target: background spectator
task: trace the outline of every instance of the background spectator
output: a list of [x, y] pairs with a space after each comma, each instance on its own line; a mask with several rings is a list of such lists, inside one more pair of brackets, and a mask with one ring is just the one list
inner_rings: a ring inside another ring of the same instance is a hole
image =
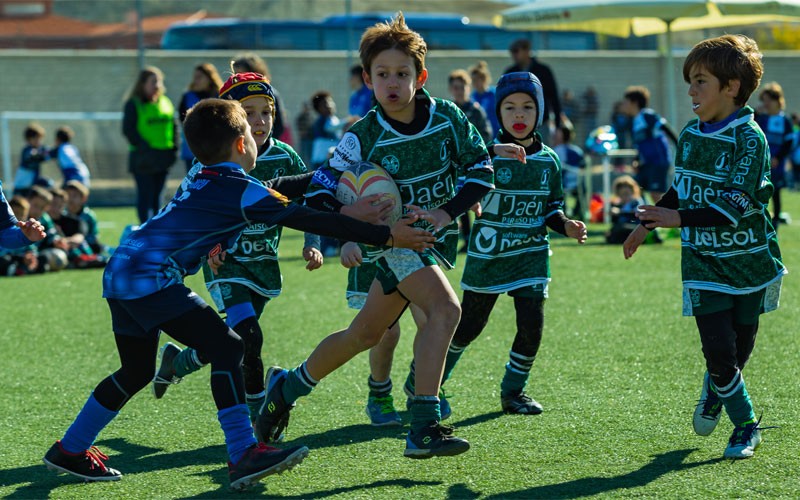
[[123, 119], [123, 133], [130, 144], [129, 163], [129, 171], [133, 174], [137, 189], [137, 213], [140, 222], [144, 222], [157, 213], [161, 205], [161, 199], [168, 171], [176, 160], [176, 142], [177, 130], [174, 105], [165, 94], [163, 75], [160, 69], [150, 66], [141, 70], [124, 106]]
[[74, 137], [74, 132], [69, 126], [60, 126], [56, 132], [54, 149], [50, 152], [50, 156], [55, 157], [62, 174], [64, 185], [71, 180], [76, 180], [87, 186], [90, 186], [90, 173], [88, 168], [83, 160], [77, 147], [72, 144], [72, 140]]
[[354, 65], [350, 70], [350, 75], [349, 84], [352, 91], [349, 101], [348, 111], [351, 116], [362, 118], [373, 106], [373, 94], [364, 81], [363, 76], [363, 67], [360, 65]]
[[[179, 121], [182, 124], [188, 110], [198, 102], [203, 99], [217, 97], [223, 82], [216, 68], [213, 64], [205, 62], [195, 66], [193, 73], [192, 79], [188, 86], [187, 91], [183, 93], [179, 106]], [[182, 133], [181, 135], [181, 157], [185, 163], [187, 173], [191, 168], [194, 156], [190, 150]]]
[[508, 48], [514, 64], [504, 69], [504, 74], [514, 72], [527, 71], [536, 75], [543, 87], [544, 107], [543, 122], [545, 126], [538, 129], [545, 143], [549, 143], [549, 131], [554, 126], [559, 126], [564, 117], [555, 78], [549, 66], [539, 62], [531, 53], [531, 41], [523, 37], [514, 41]]
[[43, 127], [36, 123], [31, 123], [24, 129], [24, 137], [26, 145], [24, 146], [20, 156], [20, 164], [14, 178], [14, 194], [26, 196], [32, 186], [36, 184], [41, 185], [51, 184], [50, 180], [41, 177], [41, 164], [49, 158], [49, 152], [46, 146], [43, 145], [45, 135], [45, 131]]
[[488, 118], [492, 129], [492, 138], [499, 132], [500, 128], [495, 107], [495, 86], [490, 84], [493, 81], [486, 61], [481, 60], [469, 69], [471, 74], [473, 90], [470, 97], [482, 107]]

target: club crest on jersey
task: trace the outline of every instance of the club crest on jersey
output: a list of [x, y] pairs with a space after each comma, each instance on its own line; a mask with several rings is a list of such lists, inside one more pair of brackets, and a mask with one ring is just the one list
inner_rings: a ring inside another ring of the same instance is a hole
[[510, 169], [506, 167], [498, 169], [495, 175], [496, 179], [499, 183], [506, 184], [510, 182], [512, 178], [512, 173]]
[[547, 168], [543, 171], [541, 179], [541, 186], [544, 187], [548, 185], [551, 173], [550, 175], [550, 170], [551, 169]]
[[714, 167], [716, 171], [724, 171], [726, 172], [730, 171], [730, 154], [727, 152], [722, 152], [717, 158], [715, 162]]
[[470, 134], [470, 138], [473, 146], [479, 146], [484, 143], [483, 142], [481, 136], [477, 133], [473, 132]]
[[682, 158], [684, 162], [687, 160], [691, 152], [692, 144], [687, 142], [688, 143], [684, 143], [684, 145], [682, 153]]
[[396, 174], [399, 170], [400, 165], [399, 159], [393, 155], [389, 155], [384, 157], [381, 161], [381, 165], [388, 173], [392, 174]]

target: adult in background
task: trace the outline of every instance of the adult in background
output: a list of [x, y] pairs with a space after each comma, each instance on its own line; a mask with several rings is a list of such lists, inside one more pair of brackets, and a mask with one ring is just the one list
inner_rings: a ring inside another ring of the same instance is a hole
[[525, 38], [520, 38], [511, 43], [509, 51], [514, 63], [504, 70], [504, 74], [515, 72], [529, 72], [534, 74], [542, 84], [544, 101], [543, 123], [545, 127], [540, 127], [539, 132], [542, 137], [543, 142], [548, 143], [551, 129], [560, 126], [562, 121], [566, 121], [563, 115], [556, 82], [551, 69], [546, 65], [538, 61], [531, 53], [531, 41]]
[[263, 75], [272, 87], [274, 95], [275, 115], [272, 136], [288, 144], [293, 146], [294, 143], [286, 114], [285, 107], [279, 94], [272, 81], [268, 66], [265, 60], [253, 52], [247, 52], [236, 55], [231, 62], [231, 70], [234, 74], [251, 72]]
[[352, 91], [349, 100], [348, 112], [352, 116], [360, 118], [365, 116], [369, 110], [373, 108], [373, 91], [369, 89], [364, 81], [363, 74], [363, 67], [359, 64], [351, 66], [350, 73], [349, 85]]
[[155, 66], [148, 66], [141, 70], [124, 106], [122, 130], [130, 145], [129, 160], [129, 171], [133, 174], [137, 189], [137, 211], [140, 222], [143, 223], [158, 212], [169, 168], [174, 164], [177, 156], [177, 128], [174, 105], [165, 94], [163, 72]]
[[[198, 102], [203, 99], [217, 97], [220, 89], [223, 83], [216, 67], [210, 63], [206, 62], [197, 65], [194, 69], [192, 79], [188, 86], [187, 90], [182, 95], [178, 111], [181, 125], [182, 124], [188, 110]], [[191, 169], [194, 155], [190, 150], [182, 132], [181, 137], [181, 157], [185, 163], [187, 172]]]

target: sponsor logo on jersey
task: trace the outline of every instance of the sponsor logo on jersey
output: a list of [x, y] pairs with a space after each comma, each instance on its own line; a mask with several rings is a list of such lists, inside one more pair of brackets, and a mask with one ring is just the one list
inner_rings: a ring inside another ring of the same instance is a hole
[[683, 144], [682, 158], [684, 162], [688, 159], [688, 158], [691, 152], [692, 147], [691, 143], [687, 142]]
[[444, 178], [439, 177], [435, 182], [426, 182], [423, 184], [398, 184], [398, 188], [401, 193], [401, 197], [404, 201], [404, 203], [417, 205], [424, 209], [429, 209], [438, 207], [450, 199], [455, 191], [454, 180], [450, 175], [445, 175]]
[[737, 185], [745, 185], [751, 166], [755, 165], [757, 169], [760, 163], [757, 153], [763, 152], [763, 145], [760, 140], [757, 130], [753, 128], [746, 128], [743, 134], [745, 141], [744, 149], [746, 154], [736, 163], [735, 168], [731, 182]]
[[546, 187], [549, 183], [550, 175], [551, 175], [549, 167], [545, 168], [542, 174], [541, 181], [541, 187]]
[[332, 173], [326, 168], [318, 168], [314, 173], [312, 180], [312, 182], [316, 183], [321, 185], [330, 191], [335, 192], [338, 184]]
[[727, 152], [722, 152], [717, 158], [714, 167], [717, 172], [724, 171], [726, 172], [730, 170], [730, 154]]
[[381, 161], [381, 165], [387, 172], [391, 174], [395, 174], [399, 171], [400, 165], [399, 159], [393, 155], [386, 155]]
[[496, 179], [499, 183], [506, 184], [510, 182], [512, 178], [512, 173], [510, 169], [505, 167], [499, 169], [496, 173]]
[[478, 231], [475, 243], [477, 250], [482, 253], [489, 253], [496, 247], [497, 232], [495, 229], [488, 227], [483, 227]]
[[275, 190], [270, 188], [266, 188], [271, 195], [273, 197], [280, 203], [284, 206], [288, 205], [290, 201], [286, 196]]
[[752, 228], [743, 231], [732, 232], [730, 231], [706, 231], [698, 230], [695, 235], [694, 245], [698, 246], [709, 247], [713, 248], [744, 247], [752, 244], [759, 243]]
[[738, 210], [739, 212], [744, 213], [751, 208], [751, 202], [750, 198], [747, 194], [737, 190], [730, 191], [726, 191], [722, 193], [721, 197]]

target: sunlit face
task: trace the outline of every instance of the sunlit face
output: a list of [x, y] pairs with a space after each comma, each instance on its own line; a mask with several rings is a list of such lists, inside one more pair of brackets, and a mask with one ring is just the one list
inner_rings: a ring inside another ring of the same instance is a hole
[[688, 94], [691, 98], [692, 110], [702, 122], [713, 123], [723, 120], [739, 108], [733, 101], [738, 92], [740, 84], [738, 80], [732, 80], [722, 89], [719, 80], [704, 67], [696, 65], [690, 71], [690, 77]]
[[412, 57], [396, 49], [389, 49], [379, 53], [372, 61], [370, 74], [366, 75], [366, 83], [370, 89], [374, 91], [375, 97], [387, 116], [404, 123], [410, 123], [414, 117], [414, 98], [416, 90], [421, 89], [427, 78], [427, 70], [423, 70], [421, 74], [417, 75]]
[[209, 77], [202, 71], [196, 69], [193, 74], [192, 83], [191, 81], [190, 88], [194, 91], [204, 91], [210, 88], [212, 83]]
[[781, 110], [780, 101], [772, 98], [769, 94], [762, 94], [759, 100], [760, 100], [764, 113], [771, 115], [775, 115], [779, 114]]
[[252, 171], [255, 167], [255, 162], [258, 155], [258, 147], [249, 123], [248, 121], [245, 134], [243, 137], [243, 146], [244, 150], [240, 151], [241, 157], [241, 162], [240, 164], [246, 172]]
[[29, 199], [30, 206], [29, 217], [36, 219], [40, 219], [43, 213], [47, 210], [48, 204], [47, 200], [39, 196], [34, 196]]
[[483, 73], [476, 72], [471, 74], [473, 86], [477, 92], [485, 92], [487, 89], [487, 80]]
[[66, 204], [64, 199], [58, 196], [54, 196], [52, 201], [47, 208], [47, 212], [52, 218], [56, 219], [60, 218], [62, 212]]
[[537, 106], [534, 100], [530, 95], [521, 92], [517, 92], [506, 97], [502, 102], [500, 108], [500, 118], [504, 129], [516, 139], [522, 139], [530, 135], [536, 125], [537, 117]]
[[459, 103], [464, 103], [468, 101], [468, 97], [471, 91], [470, 85], [459, 79], [455, 79], [450, 82], [448, 88], [454, 102]]
[[143, 88], [144, 94], [152, 99], [157, 93], [157, 92], [163, 88], [163, 83], [161, 79], [158, 75], [149, 75], [144, 83]]
[[622, 203], [626, 203], [632, 200], [634, 196], [634, 192], [632, 188], [626, 185], [622, 185], [617, 188], [617, 195]]
[[80, 192], [74, 188], [72, 189], [65, 189], [67, 195], [67, 199], [66, 203], [67, 209], [70, 213], [78, 213], [84, 205], [84, 200]]
[[247, 121], [250, 126], [252, 136], [258, 148], [264, 145], [267, 141], [272, 131], [274, 123], [274, 106], [271, 100], [263, 96], [256, 96], [244, 100], [241, 104], [247, 115]]

